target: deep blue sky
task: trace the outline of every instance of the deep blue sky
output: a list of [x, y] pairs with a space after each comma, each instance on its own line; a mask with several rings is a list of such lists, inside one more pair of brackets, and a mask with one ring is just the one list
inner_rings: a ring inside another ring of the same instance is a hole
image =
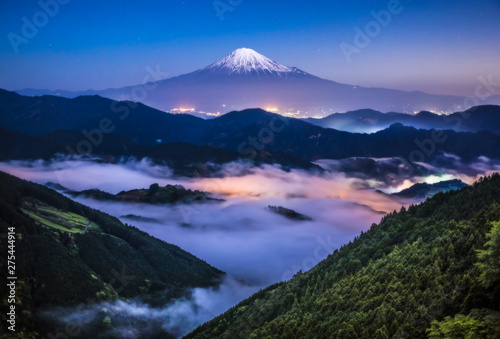
[[285, 65], [298, 67], [317, 76], [349, 84], [425, 91], [433, 93], [472, 95], [479, 75], [491, 75], [500, 82], [500, 0], [412, 0], [401, 0], [402, 12], [391, 17], [391, 23], [382, 29], [360, 53], [352, 55], [352, 61], [348, 63], [339, 46], [342, 42], [353, 44], [356, 25], [362, 29], [373, 19], [370, 12], [386, 9], [389, 1], [328, 1], [243, 0], [220, 20], [211, 0], [159, 1], [105, 0], [71, 0], [59, 8], [59, 12], [25, 44], [20, 44], [16, 54], [8, 38], [10, 31], [21, 36], [24, 16], [33, 22], [33, 15], [42, 9], [35, 1], [5, 1], [0, 1], [0, 87], [12, 90], [30, 87], [68, 90], [101, 89], [141, 83], [148, 67], [157, 67], [172, 76], [190, 72], [214, 62], [240, 47], [251, 48]]

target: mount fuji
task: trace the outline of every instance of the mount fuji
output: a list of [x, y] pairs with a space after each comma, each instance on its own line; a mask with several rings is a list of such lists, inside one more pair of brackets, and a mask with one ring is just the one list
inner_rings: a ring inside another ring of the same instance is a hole
[[[176, 108], [191, 108], [199, 112], [226, 112], [258, 107], [262, 108], [277, 107], [280, 112], [300, 112], [300, 116], [326, 116], [335, 112], [345, 112], [365, 108], [369, 108], [384, 112], [400, 112], [411, 113], [421, 111], [450, 112], [470, 108], [462, 104], [467, 101], [464, 97], [426, 94], [422, 92], [409, 92], [379, 88], [369, 88], [338, 83], [314, 76], [296, 67], [285, 66], [262, 55], [251, 49], [241, 47], [224, 58], [202, 69], [186, 74], [142, 85], [96, 91], [77, 92], [36, 90], [27, 89], [16, 92], [25, 95], [40, 95], [47, 94], [74, 97], [81, 95], [98, 95], [112, 99], [137, 101], [164, 111], [170, 111]], [[492, 96], [473, 104], [500, 104], [500, 96]]]
[[262, 55], [251, 49], [245, 48], [241, 48], [231, 53], [231, 54], [217, 62], [195, 73], [199, 74], [204, 73], [214, 74], [226, 76], [279, 76], [277, 77], [296, 75], [307, 75], [307, 73], [302, 71], [297, 68], [284, 66]]

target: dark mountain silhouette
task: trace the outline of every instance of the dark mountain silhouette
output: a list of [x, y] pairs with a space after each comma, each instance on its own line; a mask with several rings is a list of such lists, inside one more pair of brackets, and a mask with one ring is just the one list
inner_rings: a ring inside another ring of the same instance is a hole
[[[321, 159], [340, 159], [352, 157], [401, 157], [409, 161], [425, 161], [442, 152], [458, 155], [469, 161], [481, 156], [500, 159], [500, 135], [486, 131], [476, 133], [447, 130], [443, 132], [406, 127], [399, 123], [393, 124], [386, 129], [372, 134], [351, 133], [317, 126], [299, 119], [287, 118], [259, 109], [250, 109], [238, 112], [231, 112], [217, 119], [205, 120], [187, 115], [172, 115], [138, 104], [131, 109], [132, 102], [117, 102], [96, 96], [69, 99], [49, 96], [31, 98], [21, 96], [13, 92], [0, 91], [0, 110], [0, 122], [9, 129], [33, 135], [50, 132], [47, 136], [15, 142], [22, 137], [14, 133], [8, 137], [4, 136], [3, 159], [13, 158], [49, 157], [58, 152], [68, 153], [91, 149], [93, 154], [101, 155], [149, 157], [176, 163], [175, 167], [208, 162], [222, 163], [240, 158], [263, 163], [276, 163], [289, 167], [311, 168], [310, 161]], [[493, 131], [498, 129], [494, 122], [498, 106], [483, 106], [470, 112], [471, 126], [489, 126]], [[74, 131], [55, 131], [62, 128]], [[479, 117], [476, 121], [474, 115]]]
[[[286, 126], [278, 133], [274, 133], [271, 138], [265, 140], [256, 146], [264, 146], [270, 150], [279, 150], [304, 159], [310, 161], [322, 159], [342, 159], [352, 157], [374, 157], [378, 158], [393, 157], [400, 157], [412, 161], [426, 161], [443, 152], [458, 155], [467, 161], [472, 160], [482, 155], [490, 158], [499, 159], [500, 155], [500, 135], [489, 132], [481, 132], [477, 133], [465, 132], [426, 130], [420, 130], [400, 124], [394, 124], [385, 130], [370, 134], [361, 134], [344, 132], [331, 129], [326, 129], [295, 119], [288, 119]], [[258, 136], [260, 132], [269, 126], [274, 116], [269, 113], [267, 118], [256, 123], [249, 125], [236, 133], [227, 135], [215, 140], [211, 139], [209, 144], [215, 147], [223, 147], [230, 150], [251, 154], [252, 150], [248, 141], [249, 137]], [[240, 113], [248, 114], [248, 111]]]
[[383, 113], [376, 111], [367, 109], [343, 113], [336, 113], [321, 119], [308, 118], [303, 120], [322, 127], [358, 133], [372, 132], [384, 129], [395, 123], [401, 123], [404, 125], [424, 129], [452, 129], [458, 131], [491, 131], [496, 133], [500, 133], [500, 106], [489, 105], [474, 107], [463, 112], [458, 112], [448, 115], [439, 115], [424, 111], [414, 114], [392, 113]]
[[119, 102], [97, 96], [83, 96], [71, 99], [52, 96], [32, 97], [22, 96], [12, 92], [0, 90], [0, 123], [8, 128], [30, 135], [37, 135], [63, 129], [81, 131], [85, 129], [90, 132], [103, 126], [101, 121], [110, 121], [111, 126], [100, 130], [106, 131], [112, 129], [112, 133], [129, 137], [133, 135], [132, 141], [147, 144], [156, 144], [158, 138], [165, 136], [167, 142], [184, 141], [191, 141], [198, 135], [203, 124], [204, 120], [188, 115], [178, 115], [168, 114], [146, 106], [142, 104], [125, 101]]
[[[78, 146], [83, 139], [81, 132], [65, 130], [59, 130], [38, 136], [28, 136], [18, 132], [12, 131], [0, 126], [0, 160], [26, 160], [43, 159], [47, 160], [61, 156], [73, 156], [90, 155], [96, 157], [105, 162], [115, 163], [132, 157], [138, 159], [149, 158], [157, 163], [166, 165], [173, 169], [175, 174], [187, 176], [212, 176], [221, 174], [217, 166], [230, 162], [250, 159], [244, 158], [239, 154], [225, 149], [208, 146], [199, 146], [188, 143], [169, 143], [152, 146], [138, 145], [124, 137], [112, 134], [106, 135], [100, 144], [92, 147], [90, 153], [77, 153]], [[291, 168], [316, 169], [320, 168], [311, 163], [278, 150], [257, 152], [256, 158], [250, 160], [252, 165], [271, 164], [281, 165], [285, 170]]]

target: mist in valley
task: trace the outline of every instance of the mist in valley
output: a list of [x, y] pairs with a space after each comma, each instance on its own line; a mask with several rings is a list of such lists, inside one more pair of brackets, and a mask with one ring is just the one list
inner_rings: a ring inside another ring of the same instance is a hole
[[[53, 162], [36, 161], [0, 163], [0, 170], [42, 184], [53, 182], [75, 191], [95, 188], [115, 194], [121, 191], [148, 187], [152, 184], [167, 185], [181, 185], [189, 189], [209, 192], [214, 198], [225, 199], [220, 202], [168, 205], [154, 205], [135, 203], [102, 201], [81, 197], [74, 200], [117, 217], [123, 222], [135, 226], [153, 236], [180, 247], [227, 273], [225, 281], [217, 288], [191, 290], [190, 296], [160, 308], [152, 308], [139, 300], [89, 305], [78, 311], [63, 309], [49, 311], [46, 315], [56, 318], [63, 323], [70, 321], [85, 325], [98, 317], [104, 308], [115, 314], [114, 327], [121, 337], [135, 337], [129, 320], [151, 322], [178, 336], [184, 335], [200, 324], [213, 318], [259, 290], [277, 282], [288, 280], [300, 271], [305, 272], [313, 267], [335, 250], [352, 240], [389, 212], [400, 209], [403, 204], [418, 203], [414, 200], [397, 200], [377, 190], [390, 192], [399, 190], [419, 181], [431, 182], [453, 178], [459, 178], [471, 184], [477, 176], [497, 168], [497, 164], [481, 159], [468, 167], [458, 159], [453, 159], [458, 165], [453, 170], [422, 164], [429, 171], [426, 176], [416, 173], [396, 181], [388, 181], [382, 176], [360, 175], [361, 171], [312, 173], [300, 170], [285, 171], [273, 166], [251, 168], [241, 163], [231, 163], [221, 169], [222, 176], [215, 178], [191, 178], [175, 177], [167, 167], [156, 165], [147, 160], [108, 164], [73, 159]], [[312, 219], [300, 221], [287, 218], [268, 209], [269, 205], [287, 207]], [[329, 162], [330, 169], [339, 167], [338, 163]]]

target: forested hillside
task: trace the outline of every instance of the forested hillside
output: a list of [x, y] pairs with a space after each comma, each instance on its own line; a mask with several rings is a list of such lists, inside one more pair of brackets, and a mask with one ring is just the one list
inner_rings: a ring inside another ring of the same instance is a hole
[[[16, 333], [20, 338], [35, 337], [55, 330], [54, 324], [49, 324], [38, 316], [39, 311], [61, 306], [83, 306], [113, 300], [138, 297], [153, 306], [164, 305], [175, 297], [184, 296], [189, 288], [215, 286], [221, 282], [224, 273], [177, 247], [154, 238], [134, 227], [123, 225], [118, 219], [75, 202], [46, 187], [19, 179], [0, 171], [0, 231], [6, 235], [13, 227], [16, 237], [15, 243], [16, 305], [17, 322]], [[2, 326], [7, 325], [6, 316], [9, 306], [5, 296], [2, 301]], [[7, 237], [0, 239], [0, 250], [3, 258], [7, 258], [8, 248]], [[2, 281], [6, 282], [7, 260], [0, 262]], [[7, 285], [2, 283], [0, 290], [2, 297], [7, 295]]]
[[461, 190], [437, 194], [423, 203], [388, 215], [379, 223], [333, 254], [307, 273], [300, 273], [288, 282], [276, 284], [254, 295], [220, 316], [196, 329], [187, 338], [449, 338], [500, 338], [500, 174], [495, 174]]

